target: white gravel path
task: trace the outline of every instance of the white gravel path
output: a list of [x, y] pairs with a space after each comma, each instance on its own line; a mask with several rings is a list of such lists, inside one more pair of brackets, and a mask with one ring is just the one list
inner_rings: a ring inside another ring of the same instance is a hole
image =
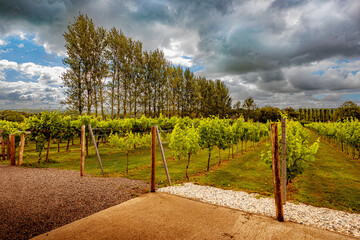
[[[161, 188], [157, 191], [162, 192], [166, 192], [177, 195], [196, 199], [200, 201], [242, 210], [248, 212], [255, 213], [274, 217], [276, 216], [274, 199], [261, 197], [257, 194], [251, 194], [241, 191], [225, 190], [213, 187], [196, 185], [192, 183], [185, 183], [184, 185]], [[360, 238], [360, 214], [350, 213], [325, 208], [321, 208], [303, 204], [296, 204], [287, 202], [284, 206], [284, 216], [286, 221], [290, 221], [312, 226], [353, 236]]]

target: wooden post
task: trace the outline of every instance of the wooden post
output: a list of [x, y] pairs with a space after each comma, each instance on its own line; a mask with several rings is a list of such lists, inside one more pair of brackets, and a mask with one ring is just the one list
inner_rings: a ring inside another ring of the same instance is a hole
[[153, 126], [151, 129], [151, 187], [151, 192], [155, 192], [155, 177], [156, 159], [156, 127]]
[[171, 184], [171, 182], [169, 174], [167, 165], [164, 152], [163, 149], [163, 148], [160, 135], [158, 127], [156, 125], [156, 129], [157, 137], [160, 148], [161, 153], [164, 166], [169, 186], [173, 186]]
[[89, 131], [91, 135], [92, 140], [93, 142], [97, 157], [99, 163], [102, 171], [103, 176], [104, 174], [104, 172], [100, 156], [98, 150], [95, 138], [90, 124], [87, 126], [89, 127]]
[[10, 165], [15, 165], [15, 136], [14, 134], [10, 134], [9, 136], [10, 154]]
[[282, 200], [282, 201], [283, 206], [286, 202], [286, 189], [287, 183], [286, 170], [287, 166], [286, 161], [286, 118], [283, 118], [281, 121], [281, 131], [282, 135], [281, 140], [282, 147], [281, 160], [281, 182]]
[[85, 154], [85, 125], [82, 125], [81, 128], [81, 161], [80, 172], [80, 176], [84, 176], [84, 170]]
[[283, 209], [281, 195], [281, 186], [280, 177], [279, 156], [279, 151], [278, 134], [277, 123], [272, 123], [271, 126], [271, 136], [272, 158], [272, 165], [273, 173], [274, 191], [275, 198], [276, 212], [276, 219], [281, 222], [284, 221], [283, 213]]
[[23, 156], [25, 141], [25, 135], [23, 132], [21, 135], [20, 145], [18, 159], [18, 165], [21, 166], [23, 161]]

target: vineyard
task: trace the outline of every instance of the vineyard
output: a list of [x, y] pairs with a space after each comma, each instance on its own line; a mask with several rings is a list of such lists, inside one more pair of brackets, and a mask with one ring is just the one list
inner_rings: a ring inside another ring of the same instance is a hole
[[306, 125], [311, 129], [316, 132], [320, 135], [327, 141], [335, 146], [340, 150], [352, 156], [353, 159], [360, 159], [360, 124], [358, 120], [352, 119], [347, 119], [342, 122], [328, 123], [320, 123], [316, 122]]
[[[14, 134], [16, 146], [19, 146], [22, 135], [26, 136], [26, 140], [22, 166], [28, 167], [51, 167], [76, 170], [80, 170], [80, 141], [81, 125], [92, 125], [106, 177], [124, 177], [149, 181], [150, 175], [150, 150], [151, 140], [150, 131], [152, 126], [158, 126], [162, 140], [171, 180], [175, 184], [190, 181], [229, 189], [242, 190], [268, 195], [273, 195], [269, 138], [270, 140], [270, 121], [266, 124], [238, 119], [221, 119], [216, 117], [197, 119], [173, 117], [146, 118], [148, 117], [121, 119], [103, 119], [85, 115], [77, 117], [71, 116], [64, 116], [56, 112], [44, 111], [40, 114], [27, 118], [22, 124], [0, 120], [0, 136], [3, 140], [2, 144], [3, 164], [9, 164], [7, 146], [10, 134]], [[329, 161], [329, 157], [321, 157], [325, 147], [329, 153], [336, 145], [355, 158], [359, 153], [359, 146], [356, 142], [359, 125], [358, 121], [352, 120], [335, 123], [311, 123], [304, 128], [298, 121], [288, 120], [286, 142], [287, 178], [289, 198], [293, 200], [350, 211], [360, 212], [359, 200], [356, 192], [360, 189], [359, 176], [359, 164], [357, 160], [350, 160], [345, 154], [339, 155], [339, 159], [331, 159], [342, 164], [343, 174], [340, 170], [336, 176], [340, 186], [333, 185], [329, 188], [323, 181], [324, 177], [334, 179], [328, 168], [326, 173], [320, 168], [322, 164], [326, 165]], [[86, 131], [86, 150], [85, 171], [88, 175], [101, 176], [101, 172], [89, 131]], [[156, 181], [159, 186], [167, 186], [167, 181], [160, 157], [157, 157]], [[315, 131], [328, 142], [321, 141]], [[334, 134], [331, 126], [336, 129]], [[335, 201], [338, 197], [342, 200]], [[279, 142], [281, 137], [279, 132]]]

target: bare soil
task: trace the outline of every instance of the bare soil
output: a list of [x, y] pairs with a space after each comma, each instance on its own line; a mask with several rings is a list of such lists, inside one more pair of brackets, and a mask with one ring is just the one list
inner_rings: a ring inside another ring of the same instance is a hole
[[147, 192], [149, 188], [148, 184], [142, 181], [123, 178], [98, 178], [87, 176], [81, 178], [79, 172], [74, 171], [54, 169], [26, 168], [0, 165], [0, 239], [28, 239], [67, 224], [123, 202]]

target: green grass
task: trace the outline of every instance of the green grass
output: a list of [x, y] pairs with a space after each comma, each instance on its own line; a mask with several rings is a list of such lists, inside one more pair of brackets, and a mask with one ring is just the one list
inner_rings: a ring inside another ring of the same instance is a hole
[[[295, 200], [313, 205], [360, 213], [360, 165], [359, 161], [353, 160], [347, 155], [339, 151], [324, 141], [321, 141], [319, 150], [316, 156], [316, 161], [312, 162], [306, 171], [294, 181], [292, 190], [290, 193], [290, 197]], [[314, 141], [317, 137], [315, 133], [311, 132], [311, 140]]]
[[[115, 148], [106, 144], [100, 143], [99, 148], [99, 152], [106, 177], [126, 177], [132, 179], [140, 179], [150, 182], [150, 176], [151, 162], [150, 147], [137, 148], [129, 153], [129, 173], [126, 175], [126, 155]], [[51, 144], [49, 163], [44, 163], [46, 154], [46, 150], [43, 151], [42, 155], [41, 164], [37, 163], [38, 159], [38, 155], [35, 151], [35, 145], [32, 143], [26, 145], [24, 153], [23, 167], [46, 167], [70, 170], [75, 170], [79, 171], [80, 167], [80, 146], [79, 141], [77, 138], [74, 146], [71, 146], [69, 151], [66, 151], [66, 143], [61, 143], [59, 153], [57, 149], [57, 143]], [[183, 158], [181, 160], [173, 158], [172, 153], [167, 144], [164, 144], [164, 150], [171, 179], [173, 183], [181, 183], [185, 181], [185, 170], [187, 163], [187, 159]], [[188, 171], [190, 176], [200, 174], [206, 170], [208, 154], [208, 150], [201, 150], [197, 155], [191, 156], [190, 165]], [[94, 176], [102, 176], [101, 170], [97, 159], [93, 145], [89, 146], [89, 156], [85, 160], [85, 173]], [[156, 182], [161, 186], [167, 185], [167, 180], [163, 166], [159, 147], [157, 148], [156, 175]], [[212, 167], [216, 165], [218, 161], [218, 150], [214, 149], [210, 166]], [[228, 156], [228, 152], [221, 151], [222, 157]], [[3, 161], [2, 164], [9, 164], [9, 161]]]
[[198, 179], [197, 180], [198, 183], [204, 185], [209, 185], [223, 188], [227, 189], [244, 190], [250, 192], [256, 192], [265, 195], [271, 195], [273, 191], [272, 180], [272, 172], [271, 168], [264, 163], [260, 158], [261, 151], [266, 150], [266, 144], [262, 144], [254, 150], [249, 151], [242, 155], [232, 160], [225, 164], [220, 168], [213, 171], [205, 174]]
[[[316, 161], [311, 163], [309, 168], [295, 179], [288, 187], [288, 199], [295, 202], [302, 202], [313, 205], [360, 213], [360, 164], [343, 153], [334, 148], [322, 140], [316, 157]], [[234, 158], [228, 158], [229, 154], [228, 150], [221, 152], [222, 163], [218, 167], [219, 157], [219, 152], [216, 148], [212, 152], [210, 171], [206, 172], [208, 153], [206, 149], [191, 157], [189, 171], [190, 181], [203, 185], [208, 185], [228, 189], [240, 190], [259, 193], [264, 196], [273, 196], [272, 169], [260, 160], [261, 151], [266, 150], [268, 145], [262, 143], [253, 148], [249, 149], [243, 154]], [[132, 179], [140, 179], [149, 182], [151, 165], [150, 158], [150, 148], [146, 147], [135, 149], [129, 153], [129, 174], [126, 174], [126, 155], [106, 144], [100, 143], [99, 149], [106, 177], [126, 177]], [[31, 143], [26, 146], [24, 156], [24, 167], [47, 167], [80, 171], [80, 149], [79, 140], [77, 139], [74, 146], [70, 146], [70, 151], [66, 152], [66, 144], [62, 142], [59, 154], [57, 150], [57, 144], [52, 144], [50, 155], [50, 163], [44, 164], [46, 151], [43, 152], [41, 164], [37, 164], [37, 155], [34, 150], [35, 146]], [[185, 171], [187, 162], [186, 158], [178, 159], [173, 157], [168, 145], [164, 143], [164, 148], [170, 175], [173, 184], [186, 182]], [[97, 160], [93, 146], [89, 146], [89, 156], [85, 161], [85, 173], [96, 177], [102, 176], [99, 164]], [[157, 149], [156, 176], [156, 181], [159, 186], [167, 186], [167, 181], [159, 149]], [[311, 132], [311, 142], [315, 141], [317, 136]], [[3, 161], [2, 164], [9, 164], [9, 161]]]

